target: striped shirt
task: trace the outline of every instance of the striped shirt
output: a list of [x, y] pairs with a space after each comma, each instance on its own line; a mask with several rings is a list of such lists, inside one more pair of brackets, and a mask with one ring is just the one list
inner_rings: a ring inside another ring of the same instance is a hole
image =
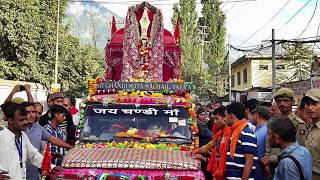
[[257, 143], [257, 139], [251, 129], [247, 126], [243, 130], [240, 135], [237, 143], [235, 153], [233, 158], [230, 157], [230, 145], [229, 145], [227, 154], [226, 167], [226, 179], [233, 180], [240, 180], [242, 176], [245, 163], [245, 159], [244, 154], [253, 154], [254, 156], [254, 163], [252, 169], [251, 174], [249, 179], [254, 179], [254, 172], [256, 168], [256, 164], [258, 163], [257, 152], [258, 152]]
[[[64, 153], [64, 149], [50, 143], [49, 142], [50, 146], [50, 151], [52, 155], [51, 163], [56, 165], [60, 165], [61, 164], [62, 156]], [[60, 127], [54, 128], [49, 121], [49, 124], [45, 125], [44, 128], [48, 130], [48, 131], [52, 136], [56, 137], [61, 140], [63, 140], [64, 135]], [[58, 158], [53, 158], [56, 157]]]

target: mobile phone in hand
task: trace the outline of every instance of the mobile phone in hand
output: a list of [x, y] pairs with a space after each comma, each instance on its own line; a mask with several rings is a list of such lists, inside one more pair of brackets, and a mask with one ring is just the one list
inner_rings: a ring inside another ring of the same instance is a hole
[[20, 85], [19, 91], [23, 91], [26, 90], [24, 86], [22, 85]]

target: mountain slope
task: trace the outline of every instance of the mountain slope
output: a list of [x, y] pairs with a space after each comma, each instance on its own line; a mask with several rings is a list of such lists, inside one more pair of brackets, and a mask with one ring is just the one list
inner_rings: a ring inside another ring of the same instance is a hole
[[123, 21], [123, 18], [114, 13], [105, 7], [101, 3], [95, 2], [92, 0], [87, 0], [90, 2], [69, 2], [68, 7], [66, 14], [66, 20], [69, 25], [70, 23], [70, 33], [75, 36], [80, 38], [80, 43], [87, 44], [96, 45], [97, 48], [102, 49], [104, 48], [107, 41], [110, 37], [111, 26], [112, 16], [115, 16], [117, 22], [119, 21]]

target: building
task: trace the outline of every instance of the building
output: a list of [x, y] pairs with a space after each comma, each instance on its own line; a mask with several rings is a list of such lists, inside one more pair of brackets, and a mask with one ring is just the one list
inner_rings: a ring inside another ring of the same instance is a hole
[[[273, 97], [271, 96], [272, 78], [272, 60], [271, 51], [269, 47], [265, 52], [260, 51], [257, 53], [247, 53], [235, 61], [231, 65], [231, 89], [233, 93], [233, 100], [241, 101], [256, 98], [254, 99], [264, 100], [268, 97]], [[276, 55], [277, 86], [278, 85], [282, 84], [289, 80], [293, 75], [292, 70], [288, 69], [286, 66], [284, 55], [284, 52], [278, 51]]]
[[[232, 90], [241, 91], [245, 91], [255, 87], [270, 88], [272, 85], [272, 61], [271, 57], [251, 56], [252, 57], [243, 56], [240, 58], [231, 65], [232, 70], [231, 83]], [[277, 80], [277, 84], [281, 84], [285, 82], [286, 78], [293, 74], [289, 69], [287, 69], [283, 58], [276, 60]]]

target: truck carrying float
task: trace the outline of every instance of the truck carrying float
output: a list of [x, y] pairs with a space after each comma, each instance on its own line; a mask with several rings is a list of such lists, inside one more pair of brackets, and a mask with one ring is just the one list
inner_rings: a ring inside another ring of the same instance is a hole
[[191, 97], [192, 85], [180, 79], [181, 55], [181, 50], [179, 46], [179, 27], [177, 27], [173, 36], [170, 32], [163, 28], [163, 23], [161, 11], [147, 3], [144, 3], [129, 7], [124, 28], [117, 30], [113, 27], [113, 34], [105, 49], [107, 67], [105, 77], [89, 80], [88, 85], [89, 95], [85, 103], [81, 105], [80, 114], [80, 122], [76, 134], [78, 140], [75, 147], [66, 154], [61, 165], [65, 168], [62, 173], [50, 175], [54, 179], [139, 179], [143, 180], [160, 179], [205, 179], [201, 167], [200, 161], [191, 157], [190, 151], [199, 148], [198, 130], [195, 118], [194, 106]]

